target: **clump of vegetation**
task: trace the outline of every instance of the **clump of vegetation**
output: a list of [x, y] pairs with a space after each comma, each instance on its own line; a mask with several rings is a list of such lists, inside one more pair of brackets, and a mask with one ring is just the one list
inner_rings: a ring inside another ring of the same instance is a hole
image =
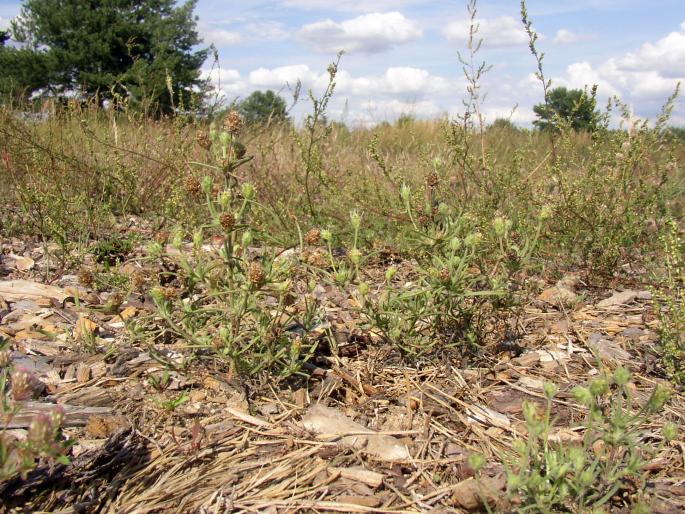
[[98, 241], [91, 250], [96, 262], [109, 266], [113, 266], [123, 261], [133, 248], [133, 244], [130, 238], [115, 236]]
[[[661, 412], [669, 396], [668, 391], [658, 386], [644, 406], [635, 405], [630, 382], [630, 372], [624, 368], [617, 368], [612, 375], [594, 379], [586, 386], [576, 386], [572, 392], [575, 400], [587, 410], [580, 432], [554, 432], [555, 421], [552, 414], [557, 387], [547, 383], [544, 388], [546, 402], [542, 413], [533, 403], [525, 403], [523, 409], [526, 424], [527, 438], [518, 440], [515, 446], [517, 457], [510, 464], [508, 472], [508, 489], [511, 497], [518, 505], [517, 511], [548, 513], [568, 509], [574, 512], [590, 512], [604, 507], [620, 492], [639, 496], [629, 502], [638, 506], [641, 499], [639, 495], [644, 488], [644, 468], [654, 453], [641, 442], [646, 432], [641, 428], [653, 416]], [[666, 423], [660, 436], [664, 445], [678, 436], [675, 424]]]

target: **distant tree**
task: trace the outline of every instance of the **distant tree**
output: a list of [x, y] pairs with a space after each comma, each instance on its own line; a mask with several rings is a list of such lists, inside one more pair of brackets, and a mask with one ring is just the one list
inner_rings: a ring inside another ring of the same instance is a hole
[[10, 39], [10, 31], [0, 31], [0, 71], [0, 97], [5, 98], [11, 97], [15, 99], [21, 99], [33, 92], [48, 85], [49, 65], [49, 60], [45, 52], [34, 51], [27, 49], [8, 46], [7, 43]]
[[[178, 6], [175, 0], [25, 0], [19, 15], [12, 24], [13, 37], [35, 53], [46, 54], [50, 69], [47, 77], [51, 88], [59, 93], [76, 92], [88, 97], [97, 96], [101, 102], [116, 95], [130, 98], [135, 102], [148, 102], [148, 106], [161, 112], [170, 112], [182, 102], [188, 107], [194, 88], [203, 84], [200, 78], [200, 67], [206, 58], [207, 50], [195, 50], [201, 41], [196, 30], [197, 17], [192, 16], [197, 0], [189, 0]], [[20, 79], [26, 74], [25, 70], [13, 70]], [[35, 84], [23, 84], [29, 89]]]
[[490, 124], [488, 128], [493, 129], [508, 131], [515, 131], [519, 129], [510, 119], [506, 118], [498, 118], [491, 124]]
[[247, 124], [262, 124], [275, 121], [284, 121], [288, 118], [287, 113], [287, 105], [284, 99], [271, 90], [264, 91], [255, 91], [238, 104], [238, 110], [244, 118]]
[[406, 113], [401, 113], [395, 122], [398, 127], [402, 127], [406, 126], [411, 125], [416, 122], [416, 116], [412, 114]]
[[533, 121], [534, 126], [544, 130], [557, 127], [556, 118], [569, 122], [573, 130], [591, 130], [594, 126], [597, 119], [595, 91], [594, 87], [590, 95], [585, 91], [577, 89], [570, 90], [564, 87], [558, 87], [550, 91], [547, 102], [535, 105], [533, 109], [539, 119]]

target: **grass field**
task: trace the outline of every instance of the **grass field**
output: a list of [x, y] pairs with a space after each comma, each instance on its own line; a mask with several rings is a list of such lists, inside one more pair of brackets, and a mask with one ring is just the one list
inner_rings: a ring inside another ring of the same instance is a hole
[[[88, 512], [189, 512], [270, 511], [449, 512], [484, 510], [503, 512], [675, 512], [684, 507], [682, 445], [685, 322], [683, 250], [683, 142], [668, 127], [668, 102], [662, 118], [648, 123], [625, 116], [619, 125], [601, 117], [593, 131], [533, 131], [502, 122], [484, 127], [471, 117], [425, 121], [408, 118], [366, 129], [327, 122], [319, 103], [302, 127], [286, 123], [246, 128], [234, 113], [211, 122], [191, 118], [155, 119], [130, 111], [104, 111], [75, 103], [61, 108], [46, 102], [42, 121], [22, 121], [13, 108], [0, 108], [0, 180], [4, 283], [21, 278], [64, 289], [62, 303], [38, 304], [43, 321], [18, 327], [18, 300], [10, 294], [4, 299], [2, 383], [6, 427], [0, 449], [0, 493], [17, 512], [83, 507]], [[10, 430], [30, 399], [111, 410], [76, 422], [66, 412], [38, 415]], [[357, 442], [337, 416], [325, 411], [324, 430], [312, 420], [314, 404], [324, 404], [393, 440]], [[23, 369], [27, 354], [45, 356], [54, 374]], [[88, 367], [81, 378], [68, 379], [70, 364]], [[394, 443], [404, 449], [400, 459], [387, 456]]]

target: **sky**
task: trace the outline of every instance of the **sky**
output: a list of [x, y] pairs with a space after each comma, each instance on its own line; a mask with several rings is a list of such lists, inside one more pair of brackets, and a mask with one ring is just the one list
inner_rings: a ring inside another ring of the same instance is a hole
[[[467, 55], [469, 24], [466, 0], [249, 0], [245, 1], [199, 0], [196, 8], [199, 32], [205, 43], [216, 45], [220, 62], [207, 61], [203, 69], [228, 101], [245, 97], [253, 91], [272, 89], [291, 102], [291, 89], [301, 80], [304, 93], [311, 88], [316, 97], [324, 91], [328, 77], [326, 69], [340, 49], [345, 51], [340, 63], [336, 89], [329, 108], [329, 117], [354, 125], [370, 126], [406, 113], [422, 119], [461, 113], [467, 87], [458, 54]], [[554, 86], [580, 88], [597, 84], [601, 104], [615, 94], [639, 117], [654, 118], [680, 80], [685, 88], [685, 0], [527, 0], [528, 14], [539, 36], [538, 47], [544, 54], [544, 71]], [[520, 18], [519, 0], [480, 0], [477, 5], [478, 36], [484, 40], [476, 61], [492, 65], [481, 81], [485, 97], [482, 109], [488, 123], [501, 116], [527, 126], [535, 118], [531, 107], [543, 100], [542, 86], [534, 76], [536, 68]], [[0, 0], [0, 29], [19, 12], [20, 2]], [[679, 98], [671, 120], [674, 125], [685, 126], [685, 97]], [[305, 93], [292, 111], [297, 119], [311, 110]]]

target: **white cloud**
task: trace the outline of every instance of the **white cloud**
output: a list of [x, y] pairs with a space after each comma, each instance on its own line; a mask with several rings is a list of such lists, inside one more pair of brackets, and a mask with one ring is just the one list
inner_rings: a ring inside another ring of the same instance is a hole
[[243, 38], [240, 33], [223, 29], [204, 23], [200, 23], [198, 28], [200, 35], [206, 44], [213, 44], [218, 47], [235, 45], [242, 42]]
[[526, 125], [530, 125], [535, 118], [535, 115], [532, 109], [525, 109], [515, 108], [511, 105], [505, 103], [500, 105], [489, 106], [486, 104], [483, 109], [483, 114], [486, 124], [489, 124], [498, 119], [507, 119], [516, 124]]
[[344, 12], [377, 12], [384, 11], [388, 9], [396, 9], [402, 6], [413, 3], [419, 3], [415, 0], [367, 0], [363, 2], [349, 2], [337, 0], [284, 0], [282, 4], [286, 7], [294, 7], [311, 10], [319, 9], [324, 10], [334, 10]]
[[673, 32], [653, 43], [647, 42], [634, 52], [629, 52], [620, 57], [612, 58], [594, 66], [587, 62], [579, 62], [568, 65], [565, 76], [555, 79], [559, 83], [577, 88], [598, 83], [599, 92], [602, 97], [616, 95], [624, 99], [637, 102], [641, 105], [647, 105], [651, 102], [663, 102], [674, 90], [678, 82], [685, 83], [685, 23], [682, 23], [680, 32]]
[[617, 62], [618, 66], [624, 69], [634, 71], [656, 71], [665, 77], [685, 77], [685, 21], [680, 26], [680, 31], [672, 32], [655, 43], [646, 42], [638, 51], [628, 53]]
[[0, 16], [0, 30], [5, 30], [9, 28], [10, 26], [11, 19], [5, 18], [4, 18]]
[[433, 75], [424, 69], [409, 67], [390, 67], [381, 76], [369, 75], [355, 78], [342, 74], [339, 86], [339, 91], [359, 96], [384, 95], [411, 95], [416, 98], [435, 94], [446, 93], [457, 86], [454, 82], [440, 76]]
[[[403, 67], [390, 67], [381, 74], [353, 76], [346, 70], [339, 70], [336, 80], [337, 88], [328, 112], [334, 117], [345, 116], [347, 121], [366, 126], [373, 125], [386, 119], [392, 119], [404, 113], [422, 117], [435, 117], [443, 114], [446, 97], [450, 101], [464, 89], [463, 79], [449, 79], [419, 68]], [[221, 88], [220, 97], [230, 102], [238, 97], [245, 97], [253, 91], [270, 89], [278, 91], [294, 87], [298, 80], [302, 83], [303, 90], [313, 89], [319, 95], [327, 85], [328, 73], [314, 71], [305, 63], [272, 68], [261, 67], [253, 70], [244, 77], [236, 70], [231, 69], [213, 70], [210, 76], [208, 69], [203, 72], [203, 78], [209, 77], [214, 85]], [[307, 110], [307, 102], [303, 101], [296, 111], [303, 112]], [[342, 108], [348, 102], [348, 108]]]
[[[475, 20], [478, 25], [478, 30], [475, 36], [476, 39], [483, 39], [483, 47], [498, 47], [527, 44], [528, 37], [520, 21], [510, 16], [502, 16], [496, 18]], [[448, 24], [443, 31], [444, 36], [451, 41], [464, 42], [468, 40], [470, 28], [470, 20], [467, 19], [463, 20], [457, 20]]]
[[284, 27], [283, 23], [268, 21], [256, 22], [248, 23], [244, 28], [244, 33], [251, 39], [262, 41], [281, 41], [288, 38], [290, 34]]
[[306, 64], [298, 64], [279, 67], [271, 69], [262, 67], [254, 70], [249, 73], [249, 81], [251, 85], [263, 88], [280, 89], [285, 86], [289, 85], [294, 87], [298, 80], [309, 87], [313, 85], [323, 77], [323, 74], [318, 74], [314, 72]]
[[339, 22], [329, 19], [305, 25], [299, 30], [298, 35], [300, 40], [313, 46], [322, 52], [336, 52], [342, 50], [349, 52], [380, 52], [401, 44], [420, 38], [422, 33], [418, 26], [398, 12], [374, 13], [362, 15], [355, 18]]
[[244, 96], [250, 89], [249, 85], [243, 80], [239, 72], [233, 69], [205, 69], [201, 71], [201, 79], [209, 78], [214, 86], [219, 89], [219, 97], [231, 101], [238, 97]]
[[557, 32], [553, 39], [553, 43], [559, 45], [572, 44], [585, 41], [589, 41], [596, 38], [598, 36], [595, 34], [581, 34], [573, 32], [567, 29], [561, 28]]
[[582, 89], [586, 86], [590, 87], [595, 84], [598, 86], [598, 92], [604, 97], [620, 95], [621, 91], [602, 75], [602, 73], [594, 69], [590, 63], [586, 62], [571, 63], [567, 68], [567, 78], [557, 80], [570, 88]]
[[[384, 96], [410, 96], [414, 98], [422, 98], [430, 95], [451, 93], [461, 86], [461, 82], [434, 75], [423, 69], [408, 67], [390, 67], [381, 75], [364, 75], [355, 77], [345, 70], [339, 70], [336, 79], [336, 95], [349, 95], [366, 98]], [[328, 79], [328, 73], [318, 73], [311, 70], [308, 65], [299, 64], [268, 69], [262, 67], [249, 72], [249, 82], [252, 86], [264, 88], [280, 89], [287, 85], [294, 86], [298, 80], [302, 82], [304, 88], [322, 89], [326, 86]]]

